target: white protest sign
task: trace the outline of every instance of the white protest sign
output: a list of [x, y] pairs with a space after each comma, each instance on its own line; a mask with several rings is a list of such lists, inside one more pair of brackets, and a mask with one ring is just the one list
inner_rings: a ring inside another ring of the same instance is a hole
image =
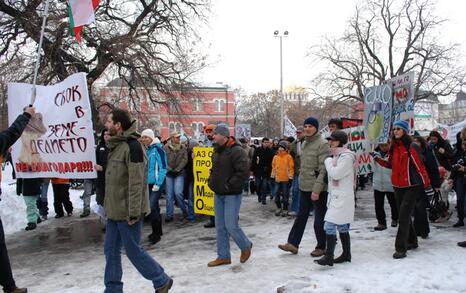
[[[37, 93], [34, 105], [36, 113], [31, 119], [19, 140], [13, 145], [12, 154], [14, 167], [18, 178], [73, 178], [80, 179], [97, 177], [94, 169], [95, 161], [95, 147], [91, 111], [85, 73], [78, 73], [70, 76], [61, 82], [50, 86], [37, 86]], [[9, 124], [13, 123], [17, 116], [23, 112], [23, 108], [30, 103], [32, 85], [23, 83], [8, 83], [8, 106]]]
[[373, 163], [372, 158], [370, 154], [371, 150], [371, 144], [369, 140], [365, 138], [364, 130], [364, 126], [358, 126], [360, 127], [347, 128], [341, 130], [346, 132], [348, 136], [348, 142], [346, 145], [346, 147], [355, 153], [358, 163], [358, 175], [365, 175], [373, 172]]

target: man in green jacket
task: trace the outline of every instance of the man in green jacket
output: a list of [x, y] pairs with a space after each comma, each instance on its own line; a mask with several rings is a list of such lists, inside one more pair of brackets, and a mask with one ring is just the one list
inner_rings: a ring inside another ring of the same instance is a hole
[[143, 147], [137, 140], [139, 136], [136, 131], [136, 124], [131, 119], [127, 111], [115, 108], [108, 117], [105, 125], [108, 130], [110, 137], [107, 143], [109, 150], [105, 186], [106, 193], [104, 204], [108, 219], [106, 229], [104, 250], [106, 258], [106, 263], [104, 280], [106, 288], [104, 292], [123, 292], [121, 254], [121, 247], [124, 246], [127, 255], [131, 262], [145, 278], [152, 281], [156, 292], [168, 292], [174, 281], [166, 275], [162, 267], [145, 251], [140, 243], [141, 233], [144, 216], [150, 213], [147, 178], [147, 158]]
[[326, 235], [324, 229], [324, 220], [327, 207], [327, 194], [326, 169], [324, 163], [329, 154], [329, 149], [328, 142], [322, 137], [318, 131], [319, 127], [319, 121], [313, 117], [308, 117], [304, 122], [304, 132], [305, 138], [301, 148], [300, 165], [299, 182], [300, 196], [299, 211], [289, 235], [287, 243], [279, 246], [282, 250], [297, 254], [298, 250], [306, 225], [312, 204], [315, 210], [314, 230], [317, 241], [317, 247], [311, 252], [311, 256], [316, 257], [324, 255], [326, 246]]

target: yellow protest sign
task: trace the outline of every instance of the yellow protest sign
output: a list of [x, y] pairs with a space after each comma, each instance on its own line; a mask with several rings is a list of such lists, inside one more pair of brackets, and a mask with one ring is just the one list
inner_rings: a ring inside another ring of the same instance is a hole
[[196, 214], [214, 215], [214, 193], [208, 186], [208, 181], [212, 165], [212, 161], [213, 147], [193, 147], [193, 154], [194, 155], [193, 162], [194, 184], [193, 193], [194, 191], [194, 210]]

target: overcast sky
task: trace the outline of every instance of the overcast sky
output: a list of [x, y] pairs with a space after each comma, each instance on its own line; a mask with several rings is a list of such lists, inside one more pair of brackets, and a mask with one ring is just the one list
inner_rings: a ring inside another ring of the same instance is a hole
[[[311, 59], [305, 57], [310, 47], [319, 44], [322, 36], [341, 36], [346, 28], [349, 19], [354, 13], [358, 0], [330, 0], [322, 1], [300, 0], [212, 0], [212, 6], [213, 14], [210, 20], [209, 27], [203, 35], [203, 42], [211, 45], [208, 51], [209, 57], [209, 62], [214, 64], [202, 72], [202, 81], [209, 84], [221, 82], [235, 88], [240, 86], [249, 92], [265, 91], [279, 87], [279, 39], [272, 36], [275, 30], [289, 30], [289, 36], [283, 40], [283, 48], [284, 86], [297, 85], [308, 87], [312, 78], [322, 69], [315, 64], [311, 64]], [[441, 17], [451, 19], [448, 23], [444, 25], [445, 31], [444, 35], [447, 40], [462, 44], [462, 53], [466, 56], [466, 34], [464, 30], [466, 26], [466, 0], [439, 0], [436, 13]]]

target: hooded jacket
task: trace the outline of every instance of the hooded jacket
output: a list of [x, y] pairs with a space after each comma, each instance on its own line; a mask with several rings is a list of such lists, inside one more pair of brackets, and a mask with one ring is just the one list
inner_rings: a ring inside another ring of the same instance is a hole
[[213, 155], [212, 156], [212, 164], [211, 173], [209, 177], [208, 185], [217, 195], [234, 195], [241, 194], [248, 176], [248, 158], [246, 153], [243, 149], [241, 145], [237, 143], [233, 137], [230, 137], [224, 146], [215, 146]]
[[164, 150], [166, 154], [167, 158], [167, 176], [176, 177], [182, 173], [188, 163], [188, 153], [186, 148], [182, 143], [178, 148], [174, 146], [169, 142], [164, 146]]
[[148, 184], [154, 184], [161, 187], [164, 182], [167, 172], [167, 158], [165, 152], [160, 144], [154, 143], [149, 146], [147, 150], [148, 164]]
[[329, 156], [329, 146], [327, 141], [323, 139], [320, 133], [317, 133], [310, 137], [306, 137], [302, 145], [301, 152], [301, 161], [299, 177], [299, 187], [301, 191], [310, 192], [314, 192], [318, 194], [326, 190], [327, 186], [326, 181], [325, 183], [326, 171], [324, 161]]
[[[331, 158], [324, 159], [328, 177], [328, 189], [329, 193], [327, 201], [327, 211], [325, 215], [325, 221], [340, 225], [350, 223], [354, 221], [355, 204], [354, 199], [355, 170], [354, 165], [356, 161], [356, 157], [354, 153], [346, 148], [342, 148], [340, 153]], [[335, 166], [333, 160], [337, 160]]]
[[272, 164], [272, 168], [271, 177], [274, 178], [276, 182], [287, 182], [293, 178], [294, 174], [294, 164], [293, 159], [290, 154], [286, 151], [281, 151], [279, 150], [273, 159]]
[[107, 143], [109, 150], [108, 160], [106, 172], [105, 193], [104, 205], [108, 218], [115, 221], [123, 221], [131, 219], [138, 219], [150, 213], [148, 188], [147, 187], [147, 158], [143, 146], [137, 140], [136, 126], [133, 122], [133, 125], [121, 135], [111, 136]]
[[405, 188], [415, 186], [424, 186], [425, 188], [430, 187], [430, 180], [421, 157], [421, 151], [418, 145], [412, 142], [409, 143], [399, 139], [393, 141], [393, 145], [386, 160], [378, 156], [375, 157], [375, 161], [382, 166], [392, 169], [392, 175], [391, 179], [392, 183], [395, 188]]

